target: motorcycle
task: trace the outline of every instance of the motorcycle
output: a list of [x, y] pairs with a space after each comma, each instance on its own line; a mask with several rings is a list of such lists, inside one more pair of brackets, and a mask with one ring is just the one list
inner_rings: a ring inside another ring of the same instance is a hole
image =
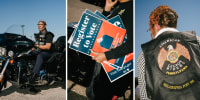
[[[0, 92], [4, 86], [6, 89], [7, 81], [11, 81], [17, 83], [17, 85], [21, 88], [26, 88], [30, 85], [29, 82], [31, 75], [32, 70], [35, 64], [36, 56], [35, 56], [31, 54], [32, 48], [33, 48], [35, 43], [30, 39], [29, 39], [25, 36], [17, 34], [11, 33], [2, 33], [4, 34], [0, 34]], [[43, 85], [50, 84], [50, 81], [55, 80], [60, 80], [65, 82], [65, 60], [66, 62], [65, 53], [65, 36], [62, 36], [57, 39], [55, 43], [53, 43], [53, 52], [51, 57], [44, 63], [39, 75], [37, 84], [35, 85]]]

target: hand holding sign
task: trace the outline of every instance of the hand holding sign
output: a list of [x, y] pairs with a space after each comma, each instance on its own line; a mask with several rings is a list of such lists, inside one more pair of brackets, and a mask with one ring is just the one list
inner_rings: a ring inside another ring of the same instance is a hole
[[96, 52], [92, 50], [90, 51], [96, 55], [95, 57], [92, 57], [92, 59], [99, 63], [101, 63], [106, 60], [107, 60], [105, 54], [104, 53]]

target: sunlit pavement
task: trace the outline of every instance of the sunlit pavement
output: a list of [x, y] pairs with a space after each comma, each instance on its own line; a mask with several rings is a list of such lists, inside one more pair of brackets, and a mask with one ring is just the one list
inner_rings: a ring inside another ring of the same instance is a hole
[[36, 87], [37, 91], [38, 89], [39, 91], [38, 93], [34, 93], [29, 91], [29, 88], [21, 89], [20, 89], [16, 83], [11, 82], [7, 82], [7, 87], [2, 90], [0, 94], [0, 100], [66, 100], [66, 89], [65, 85], [66, 86], [64, 82], [57, 82], [50, 86], [46, 85], [47, 86]]

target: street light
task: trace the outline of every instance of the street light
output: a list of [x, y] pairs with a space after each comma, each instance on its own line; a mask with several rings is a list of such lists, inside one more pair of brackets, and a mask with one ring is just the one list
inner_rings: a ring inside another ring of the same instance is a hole
[[22, 32], [24, 36], [24, 26], [26, 25], [21, 25], [22, 29]]

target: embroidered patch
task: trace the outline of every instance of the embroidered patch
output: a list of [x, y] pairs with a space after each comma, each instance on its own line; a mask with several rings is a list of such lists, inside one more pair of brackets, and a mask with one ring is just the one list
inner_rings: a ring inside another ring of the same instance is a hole
[[162, 86], [170, 90], [181, 90], [187, 88], [191, 86], [195, 83], [195, 80], [194, 79], [190, 79], [192, 80], [186, 81], [186, 82], [182, 84], [174, 85], [164, 81], [162, 84]]
[[[162, 87], [163, 91], [169, 90], [169, 91], [165, 93], [168, 93], [172, 91], [182, 91], [184, 89], [188, 90], [187, 89], [192, 87], [193, 90], [198, 80], [197, 76], [194, 70], [196, 70], [193, 68], [197, 65], [193, 62], [193, 51], [192, 53], [193, 48], [191, 44], [190, 46], [190, 41], [192, 41], [182, 35], [170, 34], [165, 34], [167, 35], [163, 35], [163, 37], [158, 37], [158, 40], [154, 40], [156, 41], [151, 43], [155, 43], [156, 46], [153, 52], [157, 62], [155, 66], [152, 71], [156, 70], [155, 71], [156, 73], [152, 75], [155, 75], [159, 81], [154, 83], [156, 85], [158, 85]], [[161, 91], [162, 91], [160, 87], [159, 87]], [[175, 92], [171, 93], [173, 94]], [[156, 76], [159, 75], [161, 76]]]
[[158, 60], [159, 69], [164, 73], [168, 75], [177, 75], [185, 71], [189, 68], [189, 63], [191, 59], [188, 49], [182, 44], [185, 44], [180, 41], [182, 40], [176, 39], [167, 39], [163, 41], [162, 41], [159, 46], [160, 48], [158, 55], [157, 62]]
[[170, 51], [168, 54], [167, 58], [169, 62], [170, 61], [172, 63], [174, 63], [178, 61], [179, 56], [178, 52], [174, 51]]

